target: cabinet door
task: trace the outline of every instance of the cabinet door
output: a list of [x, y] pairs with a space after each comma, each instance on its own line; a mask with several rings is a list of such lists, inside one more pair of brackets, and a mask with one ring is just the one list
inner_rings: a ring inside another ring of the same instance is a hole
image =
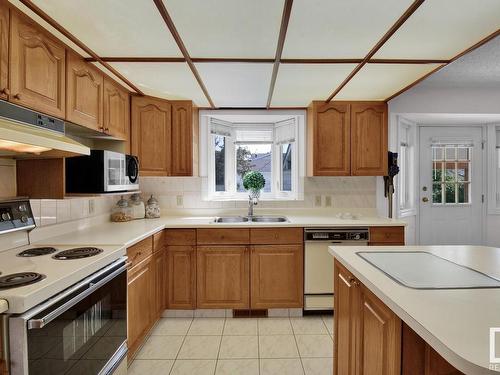
[[251, 308], [256, 309], [281, 308], [296, 308], [303, 307], [303, 245], [257, 245], [252, 247], [251, 252]]
[[165, 249], [161, 249], [153, 254], [154, 272], [154, 290], [155, 294], [154, 303], [154, 321], [160, 318], [162, 313], [165, 308], [166, 287], [167, 267], [166, 254]]
[[127, 140], [130, 135], [130, 102], [128, 90], [123, 89], [120, 85], [105, 77], [104, 80], [103, 121], [104, 131], [108, 134], [120, 139]]
[[67, 53], [67, 72], [66, 119], [74, 123], [96, 130], [103, 131], [103, 89], [104, 81], [103, 74], [96, 68], [90, 64], [84, 61], [81, 57], [74, 53]]
[[361, 300], [357, 332], [359, 332], [357, 339], [356, 361], [358, 368], [357, 374], [370, 375], [377, 375], [381, 374], [390, 375], [399, 375], [401, 372], [401, 321], [397, 315], [393, 312], [369, 290], [365, 286], [360, 285]]
[[196, 251], [194, 246], [168, 246], [167, 249], [168, 278], [167, 283], [168, 287], [167, 300], [167, 309], [194, 309], [196, 305]]
[[9, 9], [6, 1], [0, 1], [0, 99], [7, 99], [9, 91], [8, 88], [8, 53], [9, 45], [8, 47], [9, 39]]
[[197, 251], [197, 308], [223, 308], [244, 309], [249, 308], [249, 252], [247, 246], [198, 246]]
[[384, 103], [353, 103], [351, 106], [351, 174], [357, 176], [382, 176], [387, 174], [388, 164], [388, 155], [387, 105]]
[[10, 99], [13, 103], [28, 107], [59, 118], [64, 118], [65, 114], [65, 49], [64, 45], [52, 37], [32, 21], [12, 9], [11, 14], [11, 47], [9, 68], [10, 72], [10, 88], [11, 94]]
[[334, 356], [335, 360], [334, 375], [353, 375], [357, 373], [355, 371], [356, 359], [355, 341], [356, 327], [355, 323], [359, 316], [357, 314], [359, 302], [359, 289], [355, 284], [355, 279], [346, 269], [335, 260], [334, 265], [334, 304], [335, 308], [334, 321]]
[[172, 157], [171, 176], [192, 176], [193, 172], [193, 147], [192, 102], [190, 101], [174, 101], [172, 104]]
[[169, 102], [163, 100], [147, 97], [132, 97], [131, 150], [134, 155], [138, 156], [140, 167], [140, 174], [144, 176], [165, 176], [170, 175], [171, 171], [171, 106]]
[[309, 168], [313, 176], [346, 176], [350, 175], [351, 168], [350, 139], [350, 106], [347, 104], [341, 104], [333, 103], [327, 104], [314, 102], [312, 108], [312, 113], [309, 117], [310, 121], [308, 132], [309, 144], [309, 149], [312, 150], [312, 158], [309, 154]]
[[132, 267], [128, 272], [128, 298], [127, 302], [128, 308], [127, 315], [128, 313], [128, 333], [127, 342], [129, 350], [129, 358], [132, 358], [135, 353], [140, 346], [152, 323], [153, 319], [153, 309], [152, 302], [154, 297], [153, 290], [153, 276], [154, 274], [151, 255], [136, 266]]

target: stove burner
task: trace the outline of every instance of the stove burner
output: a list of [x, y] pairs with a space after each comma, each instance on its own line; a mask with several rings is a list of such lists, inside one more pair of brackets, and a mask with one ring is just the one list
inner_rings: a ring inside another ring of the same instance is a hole
[[17, 256], [22, 257], [33, 257], [45, 255], [50, 254], [56, 252], [56, 249], [52, 247], [38, 247], [36, 248], [31, 248], [23, 251], [18, 254], [17, 255]]
[[7, 275], [0, 277], [0, 290], [5, 289], [22, 286], [34, 283], [40, 281], [45, 278], [45, 275], [40, 274], [33, 272], [23, 272], [21, 273], [16, 273]]
[[62, 251], [54, 255], [53, 254], [53, 258], [59, 260], [64, 260], [77, 259], [89, 257], [94, 256], [104, 251], [98, 248], [92, 247], [79, 247], [81, 248], [76, 248]]

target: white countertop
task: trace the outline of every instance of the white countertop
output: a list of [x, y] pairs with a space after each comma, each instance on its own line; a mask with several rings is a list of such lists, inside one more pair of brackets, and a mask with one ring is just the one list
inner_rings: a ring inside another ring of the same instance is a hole
[[288, 217], [289, 221], [280, 223], [214, 223], [215, 216], [199, 216], [195, 215], [171, 216], [163, 216], [158, 219], [144, 219], [121, 223], [107, 222], [73, 231], [69, 231], [64, 234], [44, 239], [43, 242], [54, 245], [85, 244], [89, 245], [116, 244], [129, 246], [165, 228], [202, 228], [275, 227], [321, 227], [325, 226], [348, 227], [391, 226], [405, 226], [404, 222], [390, 219], [370, 216], [361, 216], [356, 219], [340, 219], [332, 215], [293, 215], [285, 212], [281, 215]]
[[490, 369], [489, 352], [489, 327], [500, 327], [500, 289], [465, 289], [421, 290], [408, 288], [399, 284], [357, 255], [357, 251], [427, 251], [444, 258], [500, 279], [500, 249], [480, 246], [433, 246], [351, 247], [336, 246], [329, 248], [330, 253], [352, 272], [361, 282], [373, 292], [407, 324], [442, 356], [458, 369], [466, 374], [490, 374], [500, 372], [500, 366], [495, 369]]
[[0, 313], [2, 313], [8, 310], [8, 302], [6, 300], [0, 299]]

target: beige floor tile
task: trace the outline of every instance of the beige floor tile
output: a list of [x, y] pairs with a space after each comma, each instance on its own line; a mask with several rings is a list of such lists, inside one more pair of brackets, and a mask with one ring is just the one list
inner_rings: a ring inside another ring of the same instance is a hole
[[195, 318], [191, 324], [191, 327], [189, 328], [188, 335], [214, 335], [218, 336], [222, 335], [225, 319], [223, 318]]
[[221, 338], [221, 336], [186, 336], [183, 344], [179, 352], [178, 359], [217, 359]]
[[283, 334], [288, 335], [293, 333], [289, 318], [262, 318], [258, 320], [258, 331], [259, 335], [279, 335]]
[[333, 341], [330, 335], [327, 334], [323, 335], [297, 335], [295, 336], [299, 350], [300, 356], [306, 358], [329, 357], [333, 357]]
[[193, 319], [189, 318], [161, 318], [154, 329], [151, 334], [154, 335], [186, 335], [188, 331]]
[[219, 358], [227, 359], [259, 358], [258, 345], [258, 336], [223, 336], [219, 353]]
[[325, 316], [322, 317], [322, 318], [327, 328], [328, 332], [333, 336], [334, 324], [333, 316], [329, 315]]
[[292, 318], [290, 319], [293, 329], [295, 335], [300, 334], [298, 335], [309, 334], [328, 334], [327, 329], [321, 317], [303, 317], [301, 318]]
[[302, 358], [302, 362], [306, 375], [329, 375], [333, 374], [333, 358]]
[[174, 362], [173, 360], [134, 360], [128, 369], [128, 375], [164, 375], [169, 374]]
[[303, 375], [304, 373], [300, 359], [260, 359], [260, 375]]
[[250, 319], [244, 318], [246, 319], [231, 318], [233, 319], [226, 319], [224, 327], [223, 335], [257, 335], [258, 331], [257, 324], [257, 319]]
[[175, 359], [178, 353], [184, 339], [184, 336], [150, 336], [138, 354], [136, 358], [139, 359]]
[[216, 375], [259, 375], [259, 359], [219, 359], [217, 363]]
[[272, 336], [259, 336], [259, 350], [260, 358], [295, 358], [299, 356], [296, 343], [293, 335], [276, 335]]
[[171, 375], [213, 375], [215, 371], [216, 360], [176, 360], [170, 374]]

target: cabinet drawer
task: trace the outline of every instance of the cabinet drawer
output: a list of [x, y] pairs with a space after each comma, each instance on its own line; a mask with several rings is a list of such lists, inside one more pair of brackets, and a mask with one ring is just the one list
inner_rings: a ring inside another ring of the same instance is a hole
[[140, 262], [147, 257], [152, 254], [153, 246], [153, 237], [151, 236], [133, 245], [127, 249], [127, 253], [128, 259], [132, 267], [136, 265]]
[[250, 229], [241, 229], [197, 229], [197, 244], [216, 244], [218, 245], [223, 244], [248, 244], [250, 240]]
[[373, 246], [373, 243], [404, 243], [404, 227], [370, 227], [370, 242]]
[[196, 229], [166, 229], [165, 232], [165, 240], [167, 245], [196, 245]]
[[250, 244], [303, 244], [303, 228], [256, 228], [250, 230]]
[[163, 231], [158, 232], [153, 235], [153, 252], [162, 251], [160, 250], [164, 249], [166, 244], [165, 239], [165, 230], [161, 230]]

